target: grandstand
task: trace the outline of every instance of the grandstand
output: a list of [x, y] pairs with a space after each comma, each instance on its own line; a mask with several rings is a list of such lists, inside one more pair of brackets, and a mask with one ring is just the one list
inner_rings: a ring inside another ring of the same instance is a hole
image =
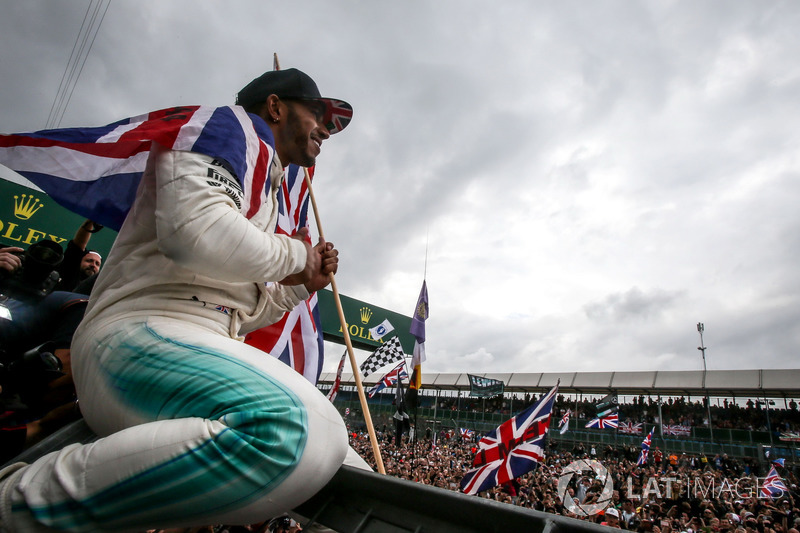
[[[515, 373], [471, 373], [475, 375], [503, 381], [506, 392], [531, 393], [545, 392], [560, 382], [558, 391], [564, 394], [604, 394], [615, 392], [620, 395], [679, 396], [703, 396], [707, 393], [713, 398], [800, 398], [800, 369], [757, 369], [753, 370], [714, 370], [618, 372]], [[423, 389], [437, 391], [470, 391], [470, 384], [466, 373], [423, 373]], [[336, 377], [335, 373], [322, 373], [319, 383], [329, 387]], [[352, 374], [342, 373], [342, 385], [355, 385]], [[363, 380], [365, 385], [375, 384], [380, 378], [379, 372]]]
[[[504, 381], [505, 392], [498, 408], [486, 406], [474, 398], [469, 398], [470, 385], [467, 373], [423, 373], [423, 388], [417, 416], [419, 435], [428, 435], [437, 430], [465, 427], [484, 432], [491, 430], [527, 405], [526, 399], [544, 393], [559, 382], [559, 394], [571, 397], [561, 406], [565, 409], [592, 403], [593, 399], [613, 392], [620, 397], [644, 398], [651, 407], [647, 424], [652, 425], [660, 399], [666, 407], [674, 397], [703, 405], [704, 397], [709, 396], [715, 426], [710, 429], [701, 423], [692, 425], [689, 436], [664, 435], [657, 427], [655, 443], [665, 450], [691, 454], [726, 454], [763, 460], [765, 450], [770, 447], [774, 453], [795, 463], [798, 456], [797, 442], [782, 439], [781, 431], [774, 424], [774, 419], [787, 420], [787, 416], [777, 416], [789, 412], [800, 422], [796, 399], [800, 397], [800, 369], [757, 369], [748, 370], [532, 373], [474, 373], [479, 376]], [[553, 438], [568, 444], [582, 443], [591, 446], [639, 446], [643, 436], [623, 434], [619, 431], [587, 429], [580, 408], [570, 423], [570, 430], [563, 435], [553, 432]], [[335, 403], [343, 413], [348, 412], [351, 424], [357, 425], [360, 408], [352, 375], [343, 373], [341, 391]], [[759, 423], [753, 427], [717, 427], [720, 418], [730, 419], [725, 412], [739, 413], [738, 405], [749, 401], [756, 407]], [[393, 392], [388, 390], [369, 401], [371, 414], [378, 428], [391, 423]], [[337, 376], [332, 373], [322, 373], [318, 387], [328, 390]], [[380, 371], [363, 380], [368, 388], [382, 378]], [[620, 408], [623, 419], [632, 406], [622, 404]], [[555, 416], [551, 422], [554, 427], [559, 423]], [[732, 407], [727, 410], [720, 402]]]

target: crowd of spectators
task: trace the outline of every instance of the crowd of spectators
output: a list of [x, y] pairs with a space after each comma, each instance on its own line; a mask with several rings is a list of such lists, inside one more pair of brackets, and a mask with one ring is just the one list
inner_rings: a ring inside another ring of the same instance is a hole
[[[768, 465], [722, 455], [712, 456], [663, 453], [655, 447], [646, 466], [636, 466], [639, 449], [607, 447], [601, 451], [579, 445], [563, 450], [557, 441], [551, 440], [544, 463], [534, 471], [520, 477], [514, 485], [496, 487], [477, 495], [509, 504], [634, 531], [661, 533], [710, 531], [725, 532], [797, 533], [800, 526], [800, 502], [795, 473], [787, 468], [779, 468], [789, 491], [772, 499], [759, 496], [759, 489]], [[440, 432], [435, 446], [427, 438], [411, 444], [404, 439], [398, 447], [389, 434], [381, 434], [384, 467], [389, 475], [458, 492], [461, 478], [471, 465], [477, 446], [474, 440], [464, 440], [450, 432]], [[604, 490], [608, 482], [592, 470], [572, 477], [563, 498], [558, 491], [558, 482], [564, 467], [578, 459], [596, 459], [605, 470], [613, 488]], [[351, 432], [351, 444], [370, 464], [375, 465], [367, 434]], [[606, 508], [601, 512], [589, 513], [593, 506]], [[608, 507], [603, 498], [608, 494]]]

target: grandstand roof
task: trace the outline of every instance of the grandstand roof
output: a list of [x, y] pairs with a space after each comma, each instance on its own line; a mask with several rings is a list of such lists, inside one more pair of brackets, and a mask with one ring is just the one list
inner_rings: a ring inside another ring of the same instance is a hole
[[[613, 391], [621, 395], [658, 395], [667, 396], [684, 395], [699, 396], [707, 394], [714, 397], [800, 397], [800, 369], [756, 369], [752, 370], [736, 370], [650, 371], [535, 373], [473, 373], [473, 375], [504, 381], [506, 392], [536, 392], [552, 388], [560, 379], [560, 393], [604, 394]], [[423, 389], [469, 391], [470, 387], [467, 373], [423, 373]], [[383, 372], [377, 372], [362, 380], [365, 387], [371, 386], [383, 377]], [[331, 384], [335, 379], [336, 373], [323, 373], [320, 377], [320, 384]], [[356, 386], [352, 374], [342, 373], [342, 385]]]

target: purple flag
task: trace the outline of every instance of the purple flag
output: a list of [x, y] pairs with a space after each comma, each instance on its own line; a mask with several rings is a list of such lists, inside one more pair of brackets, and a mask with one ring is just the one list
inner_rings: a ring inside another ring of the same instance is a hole
[[428, 317], [429, 313], [428, 298], [426, 283], [424, 280], [411, 323], [409, 332], [416, 338], [417, 342], [421, 344], [425, 342], [425, 321]]

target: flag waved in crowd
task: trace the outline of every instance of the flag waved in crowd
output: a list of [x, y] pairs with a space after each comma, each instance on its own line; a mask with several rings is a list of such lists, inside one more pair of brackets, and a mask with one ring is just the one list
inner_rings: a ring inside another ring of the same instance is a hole
[[398, 365], [385, 375], [373, 387], [369, 389], [368, 394], [371, 399], [377, 392], [378, 392], [388, 387], [394, 386], [399, 380], [406, 379], [409, 377], [405, 367], [405, 359]]
[[341, 378], [343, 370], [345, 363], [345, 359], [347, 354], [347, 350], [345, 350], [342, 355], [337, 369], [336, 377], [334, 383], [329, 391], [327, 395], [328, 400], [333, 403], [338, 393], [338, 391], [341, 385]]
[[589, 421], [585, 426], [586, 428], [609, 429], [617, 429], [619, 422], [619, 417], [618, 413], [614, 413], [607, 416], [601, 417], [596, 418]]
[[524, 411], [504, 423], [481, 439], [478, 445], [478, 451], [472, 463], [473, 468], [467, 472], [461, 480], [460, 487], [464, 493], [472, 495], [510, 481], [536, 468], [544, 460], [547, 431], [549, 427], [553, 404], [558, 388], [558, 384], [552, 390]]
[[662, 431], [663, 435], [687, 436], [691, 436], [691, 426], [686, 425], [664, 424], [662, 426]]
[[475, 433], [474, 430], [466, 428], [459, 428], [459, 433], [462, 439], [467, 440], [469, 440], [473, 438]]
[[646, 464], [652, 442], [653, 433], [655, 428], [653, 428], [645, 438], [641, 445], [642, 450], [637, 461], [637, 466], [641, 466]]
[[504, 381], [495, 379], [468, 374], [467, 375], [470, 385], [470, 396], [482, 398], [488, 398], [500, 395], [502, 395], [504, 391]]
[[620, 422], [619, 427], [619, 432], [626, 434], [633, 434], [637, 435], [642, 433], [643, 429], [643, 423], [635, 423], [629, 420], [628, 421]]
[[563, 435], [568, 429], [569, 425], [569, 421], [571, 413], [571, 411], [569, 408], [563, 416], [559, 424], [560, 430], [560, 434]]
[[369, 329], [370, 334], [373, 339], [377, 341], [387, 334], [394, 330], [393, 325], [386, 319], [376, 326]]
[[780, 497], [783, 495], [788, 493], [788, 488], [778, 474], [774, 464], [770, 469], [760, 488], [760, 496], [772, 500]]
[[374, 351], [359, 367], [364, 377], [368, 376], [377, 370], [389, 364], [399, 361], [404, 361], [405, 356], [399, 338], [396, 336], [390, 339], [384, 344]]
[[425, 322], [429, 315], [429, 308], [426, 281], [424, 280], [411, 322], [410, 329], [410, 333], [414, 336], [415, 340], [411, 362], [412, 372], [409, 388], [416, 390], [421, 389], [421, 364], [426, 361], [425, 348]]

